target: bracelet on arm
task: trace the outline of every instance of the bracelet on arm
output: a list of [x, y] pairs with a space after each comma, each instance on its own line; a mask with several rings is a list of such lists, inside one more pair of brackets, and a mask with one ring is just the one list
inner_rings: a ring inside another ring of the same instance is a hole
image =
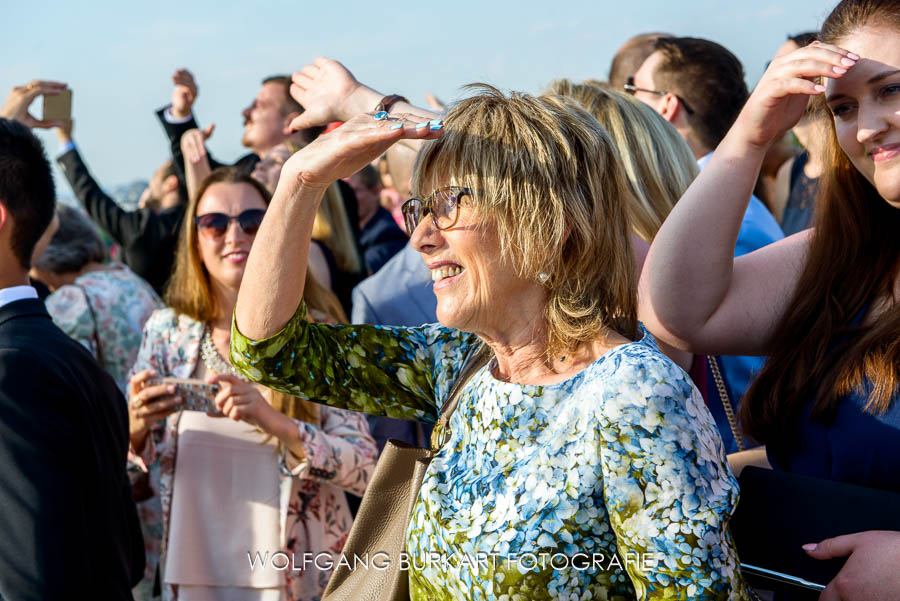
[[377, 119], [382, 119], [386, 118], [388, 113], [393, 105], [398, 101], [409, 102], [405, 97], [393, 93], [392, 95], [384, 96], [376, 106], [374, 110], [376, 120]]

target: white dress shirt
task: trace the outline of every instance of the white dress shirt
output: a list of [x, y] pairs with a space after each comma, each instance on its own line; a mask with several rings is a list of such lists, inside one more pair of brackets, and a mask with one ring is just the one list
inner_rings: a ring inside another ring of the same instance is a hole
[[29, 285], [21, 285], [0, 289], [0, 307], [15, 301], [32, 298], [37, 300], [38, 296], [37, 290], [33, 287]]

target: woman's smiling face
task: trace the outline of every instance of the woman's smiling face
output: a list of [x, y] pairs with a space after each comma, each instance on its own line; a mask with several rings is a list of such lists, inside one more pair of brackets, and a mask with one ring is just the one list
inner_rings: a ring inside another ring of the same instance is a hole
[[835, 128], [839, 144], [853, 165], [877, 190], [882, 197], [894, 207], [900, 208], [900, 32], [889, 26], [866, 26], [836, 41], [837, 45], [860, 56], [860, 60], [841, 78], [827, 80], [826, 102], [834, 117]]
[[545, 289], [535, 281], [520, 277], [510, 261], [502, 256], [500, 241], [491, 218], [478, 216], [468, 204], [460, 204], [458, 221], [451, 227], [440, 231], [434, 227], [431, 215], [426, 216], [417, 226], [411, 237], [412, 246], [422, 254], [424, 261], [431, 271], [437, 303], [437, 316], [440, 323], [445, 326], [476, 333], [491, 333], [502, 330], [517, 318], [540, 319], [539, 315], [521, 316], [521, 308], [533, 306], [547, 297]]

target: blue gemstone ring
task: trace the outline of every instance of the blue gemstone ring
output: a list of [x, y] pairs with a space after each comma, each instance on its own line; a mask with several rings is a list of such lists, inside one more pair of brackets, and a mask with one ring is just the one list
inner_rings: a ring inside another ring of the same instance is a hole
[[380, 111], [374, 114], [374, 119], [377, 120], [384, 120], [388, 118], [388, 113], [385, 111]]

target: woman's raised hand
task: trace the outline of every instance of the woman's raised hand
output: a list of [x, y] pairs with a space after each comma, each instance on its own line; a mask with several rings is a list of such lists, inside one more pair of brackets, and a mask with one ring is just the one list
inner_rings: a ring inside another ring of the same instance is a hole
[[285, 163], [279, 183], [285, 182], [298, 183], [307, 187], [324, 188], [338, 179], [352, 175], [380, 156], [394, 143], [403, 139], [433, 139], [441, 136], [443, 125], [441, 120], [416, 121], [414, 116], [399, 114], [392, 115], [386, 119], [376, 120], [372, 114], [360, 114], [328, 134], [321, 136], [295, 154]]
[[762, 148], [766, 147], [796, 124], [802, 116], [811, 96], [822, 94], [826, 89], [824, 85], [816, 82], [816, 78], [840, 78], [859, 60], [859, 56], [836, 46], [817, 42], [773, 60], [748, 100], [732, 129], [733, 134], [740, 135], [742, 143]]
[[362, 104], [367, 100], [357, 96], [368, 96], [364, 92], [369, 91], [373, 97], [378, 94], [364, 87], [341, 62], [321, 57], [317, 57], [311, 65], [307, 65], [293, 74], [290, 95], [304, 107], [304, 112], [291, 123], [291, 131], [297, 131], [310, 127], [324, 125], [336, 121], [340, 121], [374, 107], [378, 100], [368, 105]]

